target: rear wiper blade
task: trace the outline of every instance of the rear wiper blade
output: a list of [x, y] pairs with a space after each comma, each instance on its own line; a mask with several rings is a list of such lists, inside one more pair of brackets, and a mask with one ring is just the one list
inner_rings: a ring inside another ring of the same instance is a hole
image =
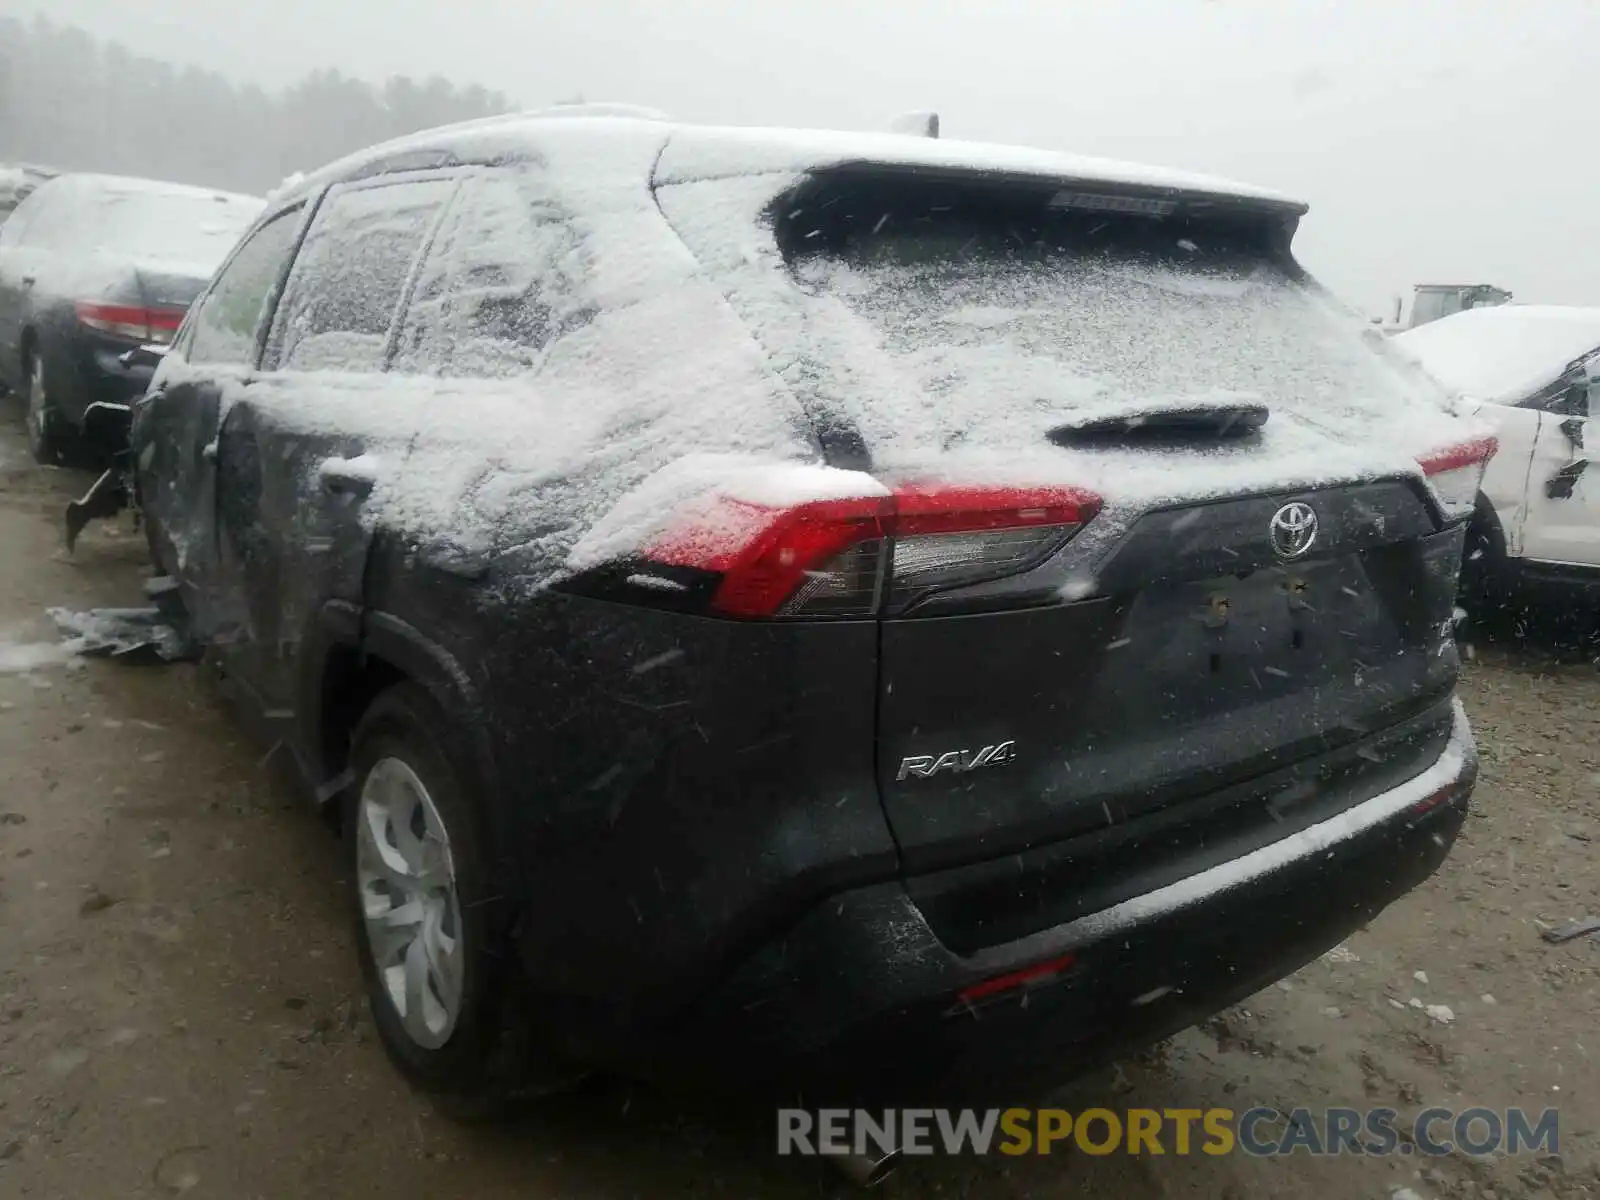
[[1046, 436], [1057, 445], [1073, 446], [1138, 443], [1192, 444], [1224, 439], [1237, 439], [1255, 435], [1269, 419], [1270, 411], [1266, 405], [1242, 404], [1225, 406], [1182, 407], [1099, 417], [1080, 422], [1062, 425], [1048, 431]]

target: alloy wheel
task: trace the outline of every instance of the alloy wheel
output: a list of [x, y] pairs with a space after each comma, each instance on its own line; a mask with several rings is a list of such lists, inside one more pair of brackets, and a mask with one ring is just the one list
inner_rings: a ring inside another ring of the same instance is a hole
[[362, 786], [356, 821], [357, 874], [368, 944], [382, 989], [408, 1036], [420, 1047], [436, 1050], [448, 1040], [461, 1013], [464, 955], [461, 913], [448, 833], [424, 783], [408, 764], [396, 757], [385, 757], [374, 764]]

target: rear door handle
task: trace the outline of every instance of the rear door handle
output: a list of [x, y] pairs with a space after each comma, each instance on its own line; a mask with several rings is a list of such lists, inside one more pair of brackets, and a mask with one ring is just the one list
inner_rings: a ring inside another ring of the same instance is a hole
[[27, 276], [22, 276], [20, 282], [23, 287], [30, 287], [36, 284], [36, 277], [31, 275], [25, 275]]

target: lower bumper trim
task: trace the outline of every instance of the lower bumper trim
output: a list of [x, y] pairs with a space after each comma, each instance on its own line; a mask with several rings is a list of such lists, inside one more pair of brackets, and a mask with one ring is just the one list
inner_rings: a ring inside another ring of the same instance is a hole
[[1195, 906], [1333, 848], [1391, 820], [1460, 784], [1476, 764], [1476, 752], [1465, 710], [1459, 699], [1454, 701], [1454, 722], [1449, 742], [1434, 764], [1407, 782], [1314, 825], [1235, 859], [1081, 918], [1008, 943], [987, 948], [964, 961], [975, 970], [1005, 969], [1021, 960], [1048, 957], [1106, 938], [1120, 930]]
[[[1082, 1069], [1168, 1036], [1297, 969], [1360, 927], [1439, 868], [1463, 824], [1478, 760], [1465, 712], [1457, 702], [1446, 747], [1411, 779], [1320, 822], [1223, 864], [1046, 930], [961, 956], [939, 940], [900, 882], [874, 885], [835, 896], [756, 953], [666, 1030], [656, 1029], [631, 1047], [652, 1073], [712, 1083], [764, 1079], [843, 1095], [1018, 1096], [1060, 1083]], [[1058, 967], [1022, 986], [963, 1003], [958, 998], [989, 980], [1045, 963]]]

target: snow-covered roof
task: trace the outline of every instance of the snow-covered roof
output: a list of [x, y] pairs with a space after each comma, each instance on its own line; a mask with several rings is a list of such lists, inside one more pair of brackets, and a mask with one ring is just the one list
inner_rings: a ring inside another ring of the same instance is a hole
[[[618, 115], [607, 105], [597, 110], [569, 115], [558, 109], [495, 117], [411, 135], [349, 156], [309, 175], [296, 191], [361, 174], [383, 160], [435, 150], [474, 155], [537, 154], [550, 139], [568, 143], [581, 138], [595, 147], [603, 171], [615, 172], [605, 147], [616, 146], [629, 161], [639, 164], [654, 184], [771, 173], [797, 174], [858, 162], [1003, 174], [1069, 182], [1130, 186], [1264, 203], [1298, 214], [1307, 211], [1305, 203], [1275, 191], [1215, 177], [1126, 162], [1000, 144], [915, 137], [900, 134], [700, 125], [673, 122], [653, 115], [648, 120]], [[660, 156], [629, 153], [645, 141], [653, 142]]]
[[672, 121], [671, 117], [663, 111], [654, 108], [626, 103], [577, 101], [552, 105], [542, 109], [527, 111], [513, 116], [550, 118], [555, 117], [617, 117], [656, 121]]
[[6, 181], [23, 180], [38, 182], [54, 177], [60, 173], [53, 169], [28, 163], [12, 162], [2, 162], [0, 166], [0, 180]]
[[1506, 305], [1465, 310], [1396, 335], [1393, 341], [1447, 387], [1471, 399], [1486, 402], [1519, 400], [1557, 379], [1569, 364], [1600, 346], [1600, 308]]
[[54, 177], [55, 172], [28, 164], [9, 164], [0, 164], [0, 211], [8, 212], [40, 185]]
[[198, 197], [222, 198], [226, 200], [260, 205], [262, 198], [223, 190], [130, 176], [76, 172], [59, 177], [51, 183], [56, 189], [69, 187], [89, 192], [131, 194], [187, 195]]

